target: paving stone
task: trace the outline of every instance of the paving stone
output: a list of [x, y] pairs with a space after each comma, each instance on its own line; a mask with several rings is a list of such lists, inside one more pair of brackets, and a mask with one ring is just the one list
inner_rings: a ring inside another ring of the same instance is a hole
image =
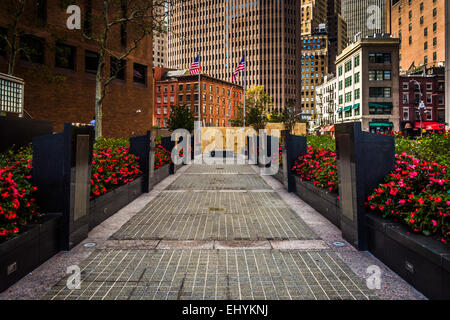
[[[319, 252], [237, 249], [228, 250], [98, 250], [81, 264], [82, 276], [81, 290], [68, 290], [64, 279], [47, 294], [44, 298], [57, 300], [66, 299], [122, 299], [144, 300], [195, 299], [325, 299], [376, 299], [375, 295], [340, 259], [337, 254], [328, 250]], [[123, 268], [126, 264], [130, 267]]]
[[258, 240], [275, 239], [279, 240], [294, 239], [318, 239], [318, 237], [284, 202], [275, 192], [230, 192], [226, 193], [206, 192], [163, 192], [154, 199], [140, 212], [132, 218], [117, 232], [111, 237], [113, 239], [154, 240], [162, 239], [167, 240]]
[[177, 179], [167, 187], [167, 190], [269, 190], [272, 188], [259, 176], [254, 174], [248, 175], [212, 174], [199, 174], [197, 175], [183, 175]]
[[329, 247], [324, 241], [320, 240], [290, 240], [286, 241], [270, 241], [270, 243], [273, 249], [286, 250], [320, 250], [329, 249]]

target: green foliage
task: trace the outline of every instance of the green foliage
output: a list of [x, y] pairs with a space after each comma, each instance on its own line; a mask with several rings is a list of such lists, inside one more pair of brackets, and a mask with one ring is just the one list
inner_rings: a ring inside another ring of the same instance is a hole
[[275, 109], [269, 114], [268, 118], [268, 122], [271, 123], [283, 123], [285, 119], [285, 115], [284, 112], [279, 112], [279, 111]]
[[109, 138], [99, 137], [95, 142], [94, 146], [94, 150], [97, 149], [114, 149], [122, 147], [129, 147], [130, 143], [128, 138]]
[[6, 151], [2, 153], [0, 153], [0, 168], [2, 168], [13, 165], [20, 161], [24, 161], [31, 160], [32, 158], [32, 147], [31, 143], [27, 145], [28, 146], [18, 148], [14, 147], [14, 146]]
[[264, 86], [255, 86], [247, 90], [246, 97], [246, 125], [252, 126], [255, 130], [264, 129], [266, 124], [268, 120], [266, 114], [268, 109], [273, 106], [272, 97], [264, 90]]
[[404, 138], [400, 133], [395, 136], [395, 145], [396, 153], [400, 154], [404, 152], [418, 159], [429, 162], [435, 162], [445, 166], [450, 166], [450, 133], [436, 133], [434, 134], [426, 135], [422, 138], [416, 140], [412, 140], [408, 138]]
[[172, 112], [168, 121], [168, 127], [171, 132], [172, 132], [178, 129], [185, 129], [189, 131], [189, 132], [193, 132], [194, 128], [194, 120], [195, 120], [191, 110], [188, 106], [184, 105], [182, 105], [174, 108], [176, 109]]
[[335, 141], [336, 140], [331, 137], [326, 135], [324, 136], [316, 136], [310, 135], [312, 136], [307, 136], [307, 143], [314, 149], [323, 149], [334, 152], [336, 151], [336, 146]]

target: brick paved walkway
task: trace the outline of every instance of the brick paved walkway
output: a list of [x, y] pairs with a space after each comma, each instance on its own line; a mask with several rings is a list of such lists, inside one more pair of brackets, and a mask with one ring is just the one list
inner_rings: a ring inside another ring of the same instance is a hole
[[96, 250], [81, 263], [82, 281], [81, 290], [68, 290], [65, 277], [45, 295], [45, 299], [301, 299], [377, 299], [375, 293], [367, 288], [365, 281], [356, 275], [308, 226], [250, 166], [224, 165], [193, 165], [120, 228], [110, 239], [107, 246]]

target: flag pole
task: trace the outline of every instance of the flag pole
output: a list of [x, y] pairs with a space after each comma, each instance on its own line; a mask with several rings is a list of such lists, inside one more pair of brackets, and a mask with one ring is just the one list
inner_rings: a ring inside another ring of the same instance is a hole
[[245, 49], [244, 51], [244, 61], [245, 65], [244, 72], [244, 77], [243, 94], [243, 100], [244, 98], [243, 105], [243, 126], [245, 130], [246, 124], [246, 71], [247, 65], [246, 60]]
[[199, 94], [199, 102], [198, 117], [201, 124], [202, 119], [201, 116], [201, 98], [202, 100], [201, 91], [201, 65], [200, 63], [201, 57], [199, 52], [199, 72], [198, 76]]

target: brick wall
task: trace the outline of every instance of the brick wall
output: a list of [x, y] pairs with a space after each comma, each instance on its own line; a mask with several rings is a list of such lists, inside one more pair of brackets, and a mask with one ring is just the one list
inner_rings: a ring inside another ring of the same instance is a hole
[[[33, 63], [17, 57], [15, 75], [25, 80], [24, 108], [35, 119], [49, 120], [53, 122], [55, 131], [61, 131], [65, 122], [89, 123], [93, 119], [95, 102], [95, 74], [85, 72], [85, 49], [96, 52], [98, 46], [83, 39], [80, 31], [69, 31], [66, 27], [66, 20], [68, 16], [59, 4], [60, 0], [47, 0], [48, 5], [46, 25], [38, 23], [34, 7], [28, 7], [20, 25], [20, 30], [28, 34], [32, 34], [45, 39], [44, 64]], [[149, 37], [141, 42], [139, 47], [127, 58], [127, 64], [125, 72], [125, 80], [116, 80], [108, 87], [107, 94], [103, 106], [103, 136], [110, 137], [130, 136], [143, 134], [152, 126], [152, 85], [153, 81], [151, 60], [152, 54], [152, 39]], [[59, 39], [66, 44], [76, 47], [75, 70], [59, 68], [55, 67], [55, 39]], [[146, 85], [134, 83], [133, 78], [133, 63], [138, 63], [147, 66]], [[120, 31], [118, 27], [110, 36], [110, 43], [113, 50], [120, 51]], [[12, 15], [3, 7], [0, 11], [0, 27], [7, 28]], [[7, 56], [0, 56], [0, 72], [7, 73]], [[94, 0], [94, 11], [99, 6], [98, 0]], [[106, 70], [110, 70], [109, 56], [107, 60]], [[132, 34], [128, 34], [128, 45], [133, 38]]]

